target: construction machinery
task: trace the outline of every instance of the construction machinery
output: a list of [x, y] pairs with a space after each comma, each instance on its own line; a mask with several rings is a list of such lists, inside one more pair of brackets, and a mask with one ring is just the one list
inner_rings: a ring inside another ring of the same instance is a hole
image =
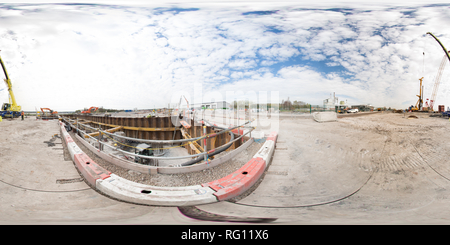
[[410, 109], [413, 111], [421, 111], [423, 108], [423, 88], [422, 83], [423, 77], [419, 79], [420, 81], [420, 88], [419, 95], [415, 95], [420, 98], [417, 100], [419, 101], [417, 101], [415, 106]]
[[21, 106], [17, 105], [14, 94], [12, 89], [12, 85], [5, 66], [0, 56], [0, 62], [4, 72], [6, 78], [4, 80], [6, 83], [8, 88], [9, 96], [9, 103], [3, 103], [3, 104], [0, 111], [0, 116], [3, 117], [18, 118], [21, 114]]
[[335, 106], [335, 111], [340, 114], [342, 114], [347, 113], [347, 112], [349, 109], [347, 105], [338, 105], [340, 106]]
[[427, 32], [427, 34], [431, 35], [439, 44], [445, 53], [445, 54], [441, 61], [437, 76], [436, 76], [432, 94], [429, 105], [428, 103], [428, 99], [427, 98], [426, 106], [428, 110], [429, 111], [433, 111], [433, 109], [436, 98], [437, 93], [442, 75], [443, 72], [446, 65], [448, 59], [450, 62], [450, 57], [449, 53], [437, 37], [432, 34], [431, 32]]
[[38, 117], [37, 115], [37, 119], [41, 119], [45, 120], [52, 119], [58, 119], [58, 112], [56, 111], [54, 111], [49, 108], [40, 108], [40, 109], [42, 113]]
[[[80, 112], [84, 114], [89, 114], [94, 112], [98, 110], [100, 108], [96, 107], [93, 106], [91, 107], [87, 110]], [[93, 110], [95, 111], [92, 111]]]
[[450, 57], [449, 53], [443, 45], [439, 40], [438, 38], [434, 36], [431, 32], [427, 32], [427, 34], [431, 35], [440, 45], [444, 51], [446, 56], [450, 62]]
[[[149, 156], [153, 156], [154, 154], [152, 147], [152, 145], [149, 145], [145, 143], [141, 143], [135, 147], [135, 153], [136, 155]], [[152, 159], [144, 158], [136, 156], [134, 160], [134, 162], [147, 165], [156, 165], [157, 159]]]
[[433, 109], [436, 98], [437, 93], [442, 75], [447, 62], [447, 58], [448, 57], [444, 56], [441, 61], [437, 76], [435, 77], [435, 81], [432, 94], [430, 101], [430, 103], [428, 103], [428, 97], [427, 99], [426, 106], [428, 111], [433, 111]]

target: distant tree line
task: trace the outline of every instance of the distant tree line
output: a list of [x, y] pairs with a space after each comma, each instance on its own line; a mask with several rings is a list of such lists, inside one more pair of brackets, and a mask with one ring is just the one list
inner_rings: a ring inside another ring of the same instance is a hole
[[[109, 112], [109, 113], [113, 112], [117, 112], [126, 111], [122, 109], [121, 110], [115, 109], [111, 109], [103, 108], [101, 105], [98, 110], [94, 113], [104, 113]], [[89, 109], [90, 108], [85, 108], [81, 110], [76, 110], [75, 113], [81, 113], [81, 111], [85, 111]]]

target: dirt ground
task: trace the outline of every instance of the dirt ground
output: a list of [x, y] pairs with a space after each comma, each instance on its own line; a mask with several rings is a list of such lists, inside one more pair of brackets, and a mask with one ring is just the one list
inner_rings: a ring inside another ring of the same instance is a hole
[[[201, 210], [222, 215], [276, 218], [278, 223], [297, 224], [442, 224], [450, 224], [450, 167], [448, 163], [446, 153], [450, 147], [447, 137], [450, 129], [450, 123], [448, 119], [432, 117], [425, 113], [381, 113], [340, 118], [335, 122], [318, 123], [310, 118], [288, 117], [279, 117], [278, 142], [272, 161], [258, 184], [248, 194], [230, 201], [198, 206]], [[10, 206], [8, 200], [16, 198], [14, 187], [5, 187], [5, 183], [25, 186], [29, 188], [42, 189], [87, 188], [82, 183], [71, 185], [55, 185], [54, 181], [60, 179], [74, 179], [78, 177], [72, 163], [65, 158], [60, 145], [49, 146], [49, 142], [58, 131], [53, 121], [37, 121], [33, 118], [26, 118], [25, 121], [12, 121], [4, 120], [0, 125], [0, 157], [2, 161], [0, 168], [0, 188], [7, 190], [0, 201], [0, 207], [5, 208]], [[122, 174], [135, 175], [136, 181], [157, 185], [189, 185], [196, 182], [200, 175], [215, 179], [214, 168], [207, 172], [191, 174], [182, 178], [178, 176], [162, 175], [151, 180], [144, 176], [127, 171]], [[233, 161], [238, 165], [246, 162], [246, 158], [252, 156], [254, 150], [260, 148], [255, 146]], [[65, 166], [64, 171], [55, 175], [50, 168], [51, 164]], [[46, 184], [50, 178], [53, 185]], [[413, 114], [418, 118], [409, 118]], [[109, 169], [114, 172], [119, 170]]]
[[447, 139], [450, 127], [449, 119], [431, 117], [426, 113], [380, 113], [339, 118], [336, 122], [317, 123], [311, 119], [280, 118], [280, 127], [277, 145], [272, 162], [258, 187], [246, 197], [233, 203], [223, 203], [214, 207], [206, 206], [200, 207], [207, 211], [221, 209], [226, 214], [249, 214], [257, 215], [263, 213], [268, 217], [283, 217], [285, 222], [302, 223], [409, 223], [446, 223], [450, 218], [448, 197], [450, 193], [450, 168], [446, 160], [446, 154], [450, 145]]

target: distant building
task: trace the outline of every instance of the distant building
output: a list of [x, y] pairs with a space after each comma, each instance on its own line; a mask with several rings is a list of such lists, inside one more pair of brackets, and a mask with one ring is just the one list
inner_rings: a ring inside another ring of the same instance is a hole
[[199, 109], [203, 109], [201, 108], [208, 109], [229, 109], [231, 108], [231, 104], [225, 101], [219, 101], [217, 102], [208, 102], [200, 103], [190, 104], [190, 108]]
[[335, 109], [335, 107], [339, 105], [338, 98], [339, 97], [335, 97], [335, 93], [333, 91], [333, 94], [330, 94], [330, 98], [326, 99], [323, 101], [323, 105], [325, 109]]

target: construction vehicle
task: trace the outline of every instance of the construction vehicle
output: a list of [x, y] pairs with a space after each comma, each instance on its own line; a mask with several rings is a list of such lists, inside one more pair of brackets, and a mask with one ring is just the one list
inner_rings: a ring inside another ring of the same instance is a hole
[[42, 113], [37, 116], [37, 119], [41, 119], [45, 120], [52, 119], [58, 119], [58, 112], [56, 111], [54, 111], [49, 108], [40, 108], [40, 109]]
[[6, 78], [4, 80], [6, 83], [8, 88], [9, 96], [9, 103], [3, 103], [3, 104], [0, 111], [0, 116], [4, 118], [6, 117], [15, 118], [21, 116], [21, 106], [17, 105], [14, 94], [13, 95], [12, 85], [5, 66], [0, 56], [0, 62], [4, 72]]
[[[135, 147], [135, 153], [136, 155], [149, 156], [153, 156], [154, 154], [152, 147], [153, 146], [143, 143], [141, 143]], [[152, 163], [154, 159], [143, 158], [141, 157], [135, 156], [134, 162], [147, 165], [153, 165], [150, 163]]]
[[423, 88], [422, 83], [423, 77], [419, 79], [420, 81], [420, 90], [419, 95], [415, 95], [420, 98], [417, 100], [419, 101], [417, 101], [415, 106], [411, 108], [411, 111], [422, 111], [423, 107]]
[[[89, 114], [94, 112], [98, 110], [100, 108], [96, 107], [90, 107], [89, 109], [81, 112], [81, 113], [85, 114]], [[93, 110], [94, 109], [94, 111], [90, 111]]]
[[427, 32], [427, 34], [431, 35], [439, 44], [445, 53], [444, 57], [442, 58], [440, 66], [438, 72], [437, 76], [436, 76], [432, 94], [429, 105], [428, 103], [428, 99], [427, 98], [426, 106], [428, 111], [433, 111], [434, 104], [436, 99], [437, 92], [439, 87], [441, 77], [445, 67], [446, 63], [447, 63], [446, 60], [449, 60], [450, 62], [450, 57], [449, 53], [437, 37], [432, 34], [431, 32]]
[[425, 104], [425, 106], [427, 109], [427, 111], [433, 111], [434, 104], [436, 100], [436, 97], [440, 82], [441, 78], [447, 62], [447, 58], [448, 57], [444, 56], [441, 61], [437, 76], [435, 77], [435, 81], [431, 98], [429, 104], [428, 101], [429, 100], [427, 97], [427, 100]]
[[349, 106], [344, 105], [338, 105], [340, 106], [335, 106], [335, 111], [340, 114], [348, 113], [347, 112], [349, 108], [347, 107]]

